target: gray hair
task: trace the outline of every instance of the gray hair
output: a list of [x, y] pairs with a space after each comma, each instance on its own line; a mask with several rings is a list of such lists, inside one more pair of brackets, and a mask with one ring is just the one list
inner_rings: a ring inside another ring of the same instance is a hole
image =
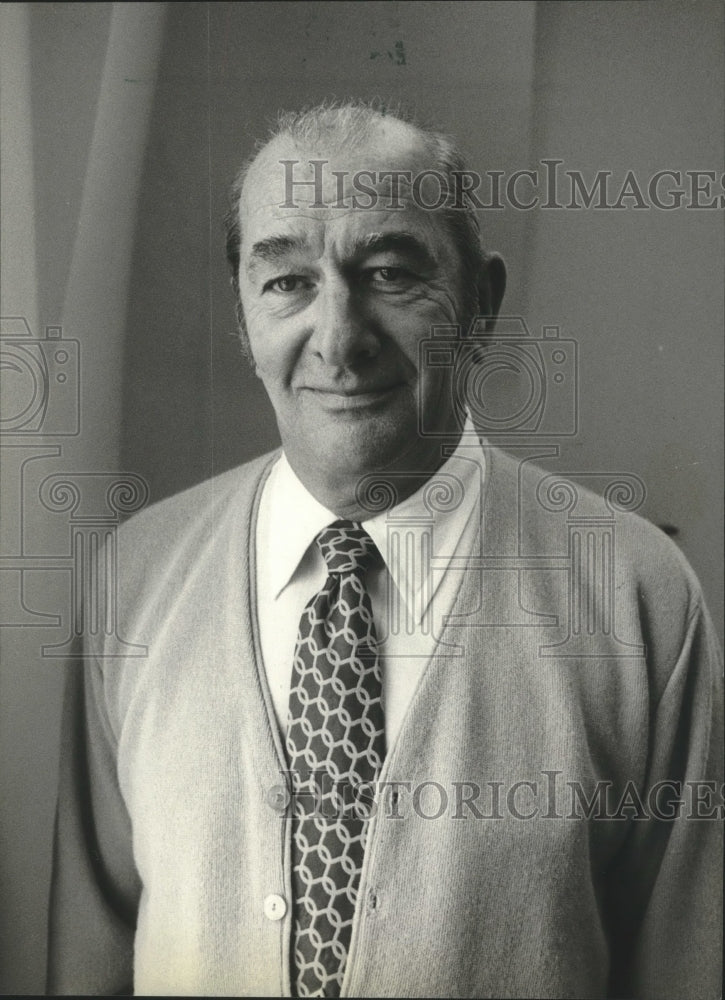
[[[243, 187], [249, 171], [259, 152], [274, 139], [281, 137], [288, 138], [301, 145], [314, 145], [324, 141], [332, 141], [340, 145], [365, 140], [384, 119], [399, 121], [412, 127], [430, 152], [432, 166], [447, 181], [449, 196], [441, 209], [460, 257], [463, 303], [462, 326], [467, 327], [487, 297], [480, 284], [486, 258], [481, 244], [479, 224], [474, 204], [456, 181], [466, 170], [464, 157], [451, 138], [443, 133], [423, 127], [397, 105], [393, 108], [379, 101], [328, 101], [300, 111], [281, 112], [267, 138], [257, 144], [253, 155], [247, 159], [236, 176], [230, 191], [230, 206], [225, 216], [226, 252], [234, 293], [242, 347], [248, 359], [252, 361], [239, 287], [241, 232], [239, 205]], [[456, 200], [451, 204], [450, 194], [454, 192]]]

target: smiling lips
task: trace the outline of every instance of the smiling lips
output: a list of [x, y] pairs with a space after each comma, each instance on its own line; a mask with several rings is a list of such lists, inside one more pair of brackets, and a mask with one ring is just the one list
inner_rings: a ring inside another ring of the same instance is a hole
[[338, 410], [360, 409], [380, 403], [401, 387], [402, 383], [397, 382], [381, 386], [362, 386], [346, 388], [341, 387], [329, 388], [310, 386], [303, 386], [304, 391], [312, 394], [325, 409]]

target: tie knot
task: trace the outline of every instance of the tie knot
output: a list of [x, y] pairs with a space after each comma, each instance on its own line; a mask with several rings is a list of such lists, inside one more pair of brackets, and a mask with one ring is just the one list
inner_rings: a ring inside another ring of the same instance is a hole
[[326, 564], [329, 574], [353, 573], [367, 569], [375, 559], [378, 550], [373, 540], [359, 524], [349, 521], [339, 520], [321, 531], [317, 537], [317, 544]]

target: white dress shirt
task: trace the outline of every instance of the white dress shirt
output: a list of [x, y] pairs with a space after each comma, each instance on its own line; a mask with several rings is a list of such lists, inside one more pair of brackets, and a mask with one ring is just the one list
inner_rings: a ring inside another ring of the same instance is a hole
[[[379, 549], [384, 564], [369, 570], [366, 576], [380, 646], [387, 745], [391, 746], [426, 664], [438, 645], [447, 616], [453, 613], [465, 570], [449, 567], [450, 557], [475, 554], [480, 546], [480, 507], [485, 470], [484, 453], [469, 422], [459, 444], [435, 475], [404, 501], [361, 523]], [[300, 616], [307, 603], [322, 587], [327, 577], [324, 561], [314, 541], [320, 531], [339, 518], [310, 495], [282, 453], [266, 481], [260, 503], [256, 535], [257, 559], [257, 610], [263, 661], [274, 708], [283, 738], [286, 732], [291, 673]]]

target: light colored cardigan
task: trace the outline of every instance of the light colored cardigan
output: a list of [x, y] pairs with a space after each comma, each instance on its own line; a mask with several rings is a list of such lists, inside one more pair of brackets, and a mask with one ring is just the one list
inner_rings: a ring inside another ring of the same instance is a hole
[[[485, 568], [467, 573], [458, 607], [466, 615], [445, 631], [463, 655], [436, 657], [428, 664], [380, 779], [412, 783], [401, 792], [395, 820], [382, 808], [371, 822], [343, 996], [438, 997], [714, 997], [719, 995], [720, 824], [711, 820], [614, 818], [546, 818], [551, 803], [525, 785], [505, 804], [515, 782], [555, 782], [563, 797], [553, 811], [570, 813], [569, 780], [591, 792], [597, 780], [609, 780], [617, 803], [631, 781], [642, 796], [659, 780], [719, 780], [722, 666], [696, 579], [677, 548], [657, 529], [632, 514], [616, 514], [612, 592], [614, 629], [596, 629], [574, 657], [571, 646], [542, 650], [566, 639], [571, 614], [567, 563], [574, 543], [566, 512], [547, 511], [535, 492], [545, 474], [523, 461], [489, 449], [482, 533]], [[256, 511], [269, 456], [154, 506], [126, 524], [119, 534], [119, 632], [124, 640], [148, 645], [147, 658], [121, 657], [114, 636], [70, 678], [51, 913], [49, 987], [53, 992], [109, 993], [134, 983], [136, 992], [268, 996], [290, 994], [290, 826], [267, 797], [287, 767], [258, 650], [254, 594], [254, 530]], [[576, 517], [612, 518], [600, 499], [577, 487]], [[480, 818], [454, 800], [463, 782], [481, 786]], [[263, 902], [274, 893], [289, 904], [283, 919], [268, 920]], [[431, 784], [414, 809], [414, 788], [436, 781], [448, 797], [448, 808], [435, 820], [442, 793]], [[492, 809], [493, 783], [500, 783], [500, 810]], [[538, 816], [518, 819], [538, 804]]]

